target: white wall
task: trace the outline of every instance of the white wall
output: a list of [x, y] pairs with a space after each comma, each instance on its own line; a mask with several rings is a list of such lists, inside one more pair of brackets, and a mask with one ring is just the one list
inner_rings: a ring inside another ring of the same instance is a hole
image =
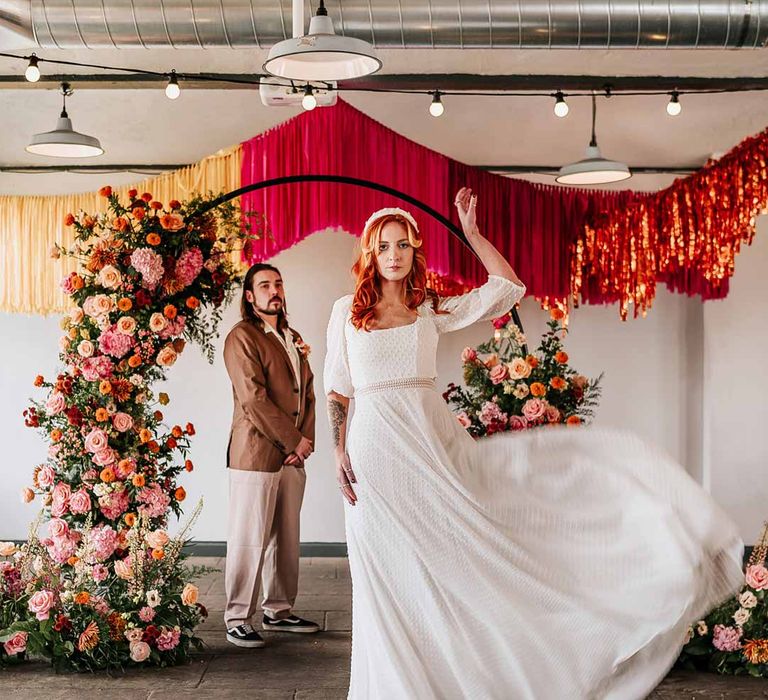
[[[755, 452], [747, 438], [759, 434], [757, 421], [764, 406], [765, 372], [758, 359], [768, 331], [756, 328], [754, 313], [746, 314], [739, 300], [751, 298], [754, 311], [760, 300], [753, 287], [765, 284], [755, 258], [767, 259], [766, 246], [742, 253], [732, 300], [708, 304], [660, 289], [648, 318], [621, 322], [616, 307], [584, 307], [573, 312], [567, 348], [576, 368], [592, 377], [605, 369], [604, 392], [596, 423], [629, 427], [665, 448], [698, 478], [702, 476], [702, 394], [708, 403], [707, 426], [710, 431], [711, 453], [705, 463], [716, 496], [742, 524], [744, 537], [752, 541], [767, 489], [744, 488], [747, 475], [758, 474], [766, 453], [766, 439]], [[57, 320], [0, 314], [0, 387], [4, 400], [0, 405], [0, 430], [2, 490], [0, 494], [0, 539], [23, 538], [37, 504], [22, 505], [17, 494], [29, 482], [33, 466], [45, 457], [45, 445], [34, 431], [23, 427], [21, 413], [28, 397], [36, 394], [31, 382], [38, 372], [51, 376], [55, 369], [58, 330]], [[168, 423], [192, 421], [198, 427], [191, 456], [197, 468], [182, 481], [188, 492], [188, 511], [201, 495], [206, 505], [193, 533], [198, 540], [224, 540], [226, 524], [226, 474], [224, 460], [231, 415], [231, 390], [221, 357], [219, 341], [215, 364], [209, 364], [190, 346], [173, 369], [165, 388], [172, 398], [165, 412]], [[326, 322], [334, 299], [352, 290], [349, 269], [353, 260], [355, 239], [346, 233], [329, 231], [314, 235], [273, 259], [285, 278], [290, 320], [312, 347], [310, 361], [316, 375], [316, 391], [321, 395]], [[302, 516], [302, 541], [344, 541], [343, 513], [334, 479], [325, 411], [321, 401], [318, 408], [316, 452], [308, 464], [308, 483]], [[482, 325], [443, 337], [438, 359], [439, 385], [461, 380], [459, 353], [464, 346], [481, 342], [490, 335], [490, 326]], [[531, 344], [535, 346], [548, 318], [533, 300], [523, 301], [521, 316]], [[751, 351], [755, 358], [735, 381], [743, 383], [743, 393], [734, 382], [732, 365]], [[226, 313], [222, 327], [223, 334], [238, 320], [235, 304]], [[724, 465], [740, 471], [735, 488], [729, 487]], [[716, 342], [704, 341], [704, 332], [716, 334]], [[707, 372], [703, 371], [702, 352], [707, 347]], [[745, 348], [742, 343], [754, 337], [754, 346]], [[735, 416], [724, 423], [720, 413]]]

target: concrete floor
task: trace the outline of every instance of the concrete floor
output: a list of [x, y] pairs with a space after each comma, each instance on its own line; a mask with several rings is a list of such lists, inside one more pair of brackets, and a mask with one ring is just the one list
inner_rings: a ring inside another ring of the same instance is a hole
[[[56, 675], [45, 663], [33, 662], [0, 673], [0, 699], [13, 698], [28, 700], [94, 700], [112, 696], [112, 700], [180, 700], [208, 698], [219, 700], [289, 700], [343, 700], [346, 696], [349, 673], [351, 615], [351, 586], [346, 559], [318, 558], [302, 560], [300, 590], [296, 613], [321, 623], [325, 631], [315, 635], [264, 634], [269, 647], [255, 650], [240, 649], [226, 642], [222, 614], [225, 601], [223, 583], [223, 558], [193, 558], [190, 562], [216, 567], [222, 571], [200, 580], [201, 602], [208, 607], [211, 616], [198, 630], [208, 647], [189, 666], [164, 669], [133, 670], [113, 677], [105, 675]], [[647, 700], [768, 699], [768, 681], [750, 678], [729, 678], [706, 674], [672, 672]], [[571, 700], [565, 698], [541, 700]]]

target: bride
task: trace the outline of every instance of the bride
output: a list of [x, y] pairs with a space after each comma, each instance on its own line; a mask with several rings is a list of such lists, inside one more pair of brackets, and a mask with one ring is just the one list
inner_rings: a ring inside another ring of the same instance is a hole
[[[346, 502], [346, 532], [353, 589], [352, 663], [349, 697], [360, 700], [501, 699], [559, 700], [644, 698], [666, 674], [680, 650], [689, 624], [736, 590], [741, 582], [742, 544], [733, 523], [677, 463], [630, 432], [580, 427], [500, 434], [475, 442], [458, 423], [435, 387], [438, 336], [503, 314], [524, 296], [525, 288], [505, 259], [476, 229], [476, 197], [465, 187], [455, 197], [462, 228], [489, 275], [487, 283], [460, 297], [440, 298], [427, 286], [423, 242], [412, 214], [397, 208], [375, 212], [364, 225], [361, 255], [352, 269], [357, 279], [355, 292], [336, 301], [329, 321], [324, 375], [340, 488]], [[354, 415], [347, 426], [350, 398], [355, 400]]]

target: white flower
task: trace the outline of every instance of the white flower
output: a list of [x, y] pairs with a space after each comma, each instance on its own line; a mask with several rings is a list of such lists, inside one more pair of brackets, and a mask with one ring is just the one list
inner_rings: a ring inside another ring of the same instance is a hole
[[141, 404], [146, 402], [146, 396], [144, 393], [140, 393], [136, 395], [135, 400], [136, 402]]
[[147, 591], [146, 595], [147, 605], [153, 608], [158, 606], [161, 602], [161, 598], [160, 594], [157, 590], [153, 589], [154, 590]]
[[733, 616], [733, 618], [737, 625], [742, 626], [749, 619], [750, 615], [750, 611], [743, 608], [739, 608]]
[[742, 593], [739, 597], [738, 601], [741, 607], [746, 609], [750, 609], [754, 608], [757, 604], [757, 598], [751, 591], [747, 590]]
[[684, 644], [688, 644], [691, 640], [693, 637], [694, 632], [692, 627], [689, 627], [686, 633], [685, 639], [684, 640]]
[[702, 636], [706, 635], [708, 631], [708, 627], [705, 621], [704, 620], [700, 620], [697, 624], [697, 628], [696, 630], [699, 635]]
[[509, 394], [513, 392], [515, 387], [513, 383], [508, 381], [504, 381], [503, 384], [503, 393], [505, 394]]
[[129, 379], [129, 380], [134, 386], [139, 387], [143, 385], [144, 383], [143, 377], [140, 376], [142, 375], [134, 374]]
[[110, 488], [108, 484], [101, 482], [93, 486], [93, 491], [96, 496], [99, 497], [107, 495], [110, 491]]

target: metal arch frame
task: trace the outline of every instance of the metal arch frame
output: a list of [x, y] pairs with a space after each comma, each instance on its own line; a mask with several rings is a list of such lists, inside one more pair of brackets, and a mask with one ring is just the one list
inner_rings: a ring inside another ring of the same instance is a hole
[[[212, 200], [202, 207], [198, 213], [203, 214], [224, 203], [248, 193], [275, 186], [298, 183], [313, 182], [324, 182], [357, 186], [378, 191], [405, 201], [421, 210], [444, 226], [465, 245], [468, 250], [477, 258], [477, 254], [469, 243], [461, 229], [435, 209], [415, 198], [405, 193], [395, 189], [366, 179], [337, 175], [320, 175], [306, 174], [271, 178], [245, 186], [222, 195]], [[523, 333], [523, 328], [517, 310], [514, 306], [510, 312], [515, 323]], [[523, 350], [527, 355], [527, 346], [523, 346]]]

